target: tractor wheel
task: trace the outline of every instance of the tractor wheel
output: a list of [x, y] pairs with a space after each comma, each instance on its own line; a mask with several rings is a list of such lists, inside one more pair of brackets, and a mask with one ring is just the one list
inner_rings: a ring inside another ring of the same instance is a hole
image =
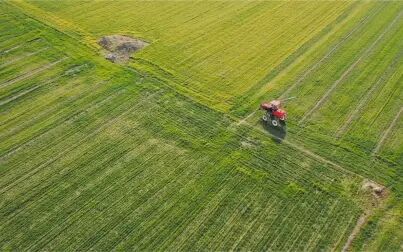
[[267, 122], [269, 119], [268, 115], [266, 114], [265, 113], [262, 117], [262, 120], [265, 122]]
[[277, 127], [279, 124], [277, 120], [275, 119], [274, 118], [271, 122], [271, 124], [275, 127]]

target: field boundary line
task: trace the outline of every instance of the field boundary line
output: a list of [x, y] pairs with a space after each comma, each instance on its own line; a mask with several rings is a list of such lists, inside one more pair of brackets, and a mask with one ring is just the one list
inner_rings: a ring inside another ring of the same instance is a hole
[[322, 106], [324, 102], [326, 102], [333, 91], [333, 90], [337, 88], [340, 83], [347, 77], [356, 66], [359, 63], [371, 52], [378, 43], [384, 36], [392, 27], [400, 17], [403, 12], [402, 10], [389, 24], [370, 46], [365, 49], [360, 55], [360, 56], [354, 63], [350, 65], [348, 69], [344, 71], [342, 75], [334, 82], [326, 92], [314, 106], [314, 107], [309, 109], [302, 118], [299, 122], [299, 124], [303, 124], [306, 120]]
[[0, 88], [3, 88], [18, 82], [26, 79], [42, 72], [54, 66], [67, 59], [68, 59], [68, 57], [64, 57], [56, 61], [54, 61], [41, 67], [35, 69], [27, 73], [25, 73], [13, 79], [7, 81], [0, 84]]
[[376, 155], [379, 151], [387, 137], [390, 133], [390, 132], [394, 127], [403, 111], [403, 106], [402, 106], [399, 111], [396, 115], [392, 121], [389, 126], [383, 134], [381, 138], [379, 140], [376, 146], [372, 152], [372, 155]]
[[378, 80], [364, 95], [360, 100], [359, 104], [357, 106], [349, 116], [348, 118], [343, 124], [337, 131], [335, 136], [338, 138], [343, 134], [344, 134], [347, 129], [351, 123], [352, 120], [356, 119], [357, 115], [360, 113], [362, 108], [367, 104], [369, 99], [372, 95], [373, 92], [378, 89], [380, 84], [382, 84], [392, 73], [388, 70], [394, 69], [400, 61], [402, 54], [402, 50], [398, 57], [396, 57], [392, 64], [388, 68], [384, 73]]
[[304, 79], [314, 70], [319, 66], [323, 63], [322, 62], [332, 55], [341, 45], [345, 42], [359, 29], [366, 25], [370, 18], [378, 14], [383, 8], [379, 8], [375, 13], [372, 13], [359, 22], [359, 24], [352, 29], [344, 38], [335, 45], [318, 61], [310, 68], [306, 71], [304, 71], [304, 73], [296, 82], [280, 95], [279, 99], [283, 98], [288, 95], [291, 91], [293, 89], [297, 86], [299, 86]]

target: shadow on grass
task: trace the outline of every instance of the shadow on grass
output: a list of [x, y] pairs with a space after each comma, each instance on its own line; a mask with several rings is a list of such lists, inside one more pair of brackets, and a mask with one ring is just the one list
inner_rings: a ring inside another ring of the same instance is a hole
[[278, 143], [282, 143], [282, 142], [286, 136], [287, 132], [286, 131], [286, 126], [282, 127], [284, 128], [276, 127], [272, 126], [271, 124], [262, 120], [260, 122], [264, 130], [271, 134], [271, 138], [274, 142]]

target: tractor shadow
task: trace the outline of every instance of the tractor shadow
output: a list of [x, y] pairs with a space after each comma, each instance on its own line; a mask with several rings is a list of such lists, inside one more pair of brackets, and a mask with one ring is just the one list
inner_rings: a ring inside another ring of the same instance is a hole
[[266, 131], [271, 135], [271, 139], [275, 142], [281, 144], [284, 139], [286, 136], [287, 132], [285, 128], [283, 129], [276, 127], [273, 126], [269, 123], [265, 122], [262, 120], [261, 119], [260, 123], [265, 131]]

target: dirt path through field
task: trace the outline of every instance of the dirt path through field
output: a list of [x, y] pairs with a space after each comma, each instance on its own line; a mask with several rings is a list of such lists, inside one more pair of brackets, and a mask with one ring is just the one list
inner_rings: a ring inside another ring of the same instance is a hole
[[365, 213], [361, 215], [357, 221], [357, 222], [353, 230], [350, 234], [345, 244], [342, 249], [342, 252], [346, 252], [349, 251], [352, 244], [355, 239], [360, 232], [362, 228], [367, 222], [368, 218], [370, 215], [369, 213]]

